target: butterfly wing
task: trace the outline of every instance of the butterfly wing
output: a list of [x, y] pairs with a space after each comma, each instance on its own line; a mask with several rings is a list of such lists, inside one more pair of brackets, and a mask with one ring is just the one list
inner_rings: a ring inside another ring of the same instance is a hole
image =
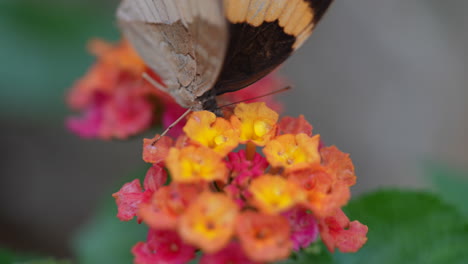
[[222, 71], [214, 89], [217, 95], [238, 90], [251, 84], [268, 74], [290, 56], [294, 51], [298, 49], [311, 34], [313, 30], [333, 0], [224, 0], [224, 11], [230, 27], [230, 32], [228, 48]]
[[184, 107], [200, 108], [197, 98], [213, 87], [223, 63], [228, 40], [227, 33], [227, 24], [222, 11], [222, 2], [218, 0], [123, 0], [117, 12], [119, 23], [126, 37], [132, 44], [148, 66], [152, 68], [163, 80], [169, 93]]

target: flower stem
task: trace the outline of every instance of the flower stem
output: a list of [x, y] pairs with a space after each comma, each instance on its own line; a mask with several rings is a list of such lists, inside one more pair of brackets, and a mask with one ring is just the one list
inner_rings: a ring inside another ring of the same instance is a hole
[[253, 142], [249, 141], [246, 145], [246, 156], [247, 160], [253, 160], [255, 156], [256, 150], [256, 146]]
[[269, 174], [274, 174], [272, 175], [276, 174], [279, 174], [281, 172], [280, 168], [276, 168], [278, 167], [274, 168], [272, 168], [274, 167], [270, 168]]

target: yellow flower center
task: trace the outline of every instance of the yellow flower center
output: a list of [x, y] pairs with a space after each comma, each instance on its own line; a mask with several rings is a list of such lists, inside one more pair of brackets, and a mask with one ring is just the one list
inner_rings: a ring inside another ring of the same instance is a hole
[[320, 162], [320, 155], [318, 150], [319, 140], [319, 136], [310, 137], [305, 134], [291, 135], [293, 134], [285, 134], [287, 135], [282, 135], [267, 143], [266, 147], [263, 150], [267, 159], [273, 167], [278, 167], [291, 168], [307, 164], [317, 163]]
[[213, 113], [206, 111], [200, 111], [192, 114], [183, 130], [190, 139], [200, 144], [209, 148], [222, 155], [225, 155], [237, 147], [239, 139], [239, 132], [233, 128], [230, 122], [223, 118], [216, 117]]
[[271, 125], [263, 121], [255, 121], [254, 124], [254, 134], [258, 137], [262, 137], [269, 133], [271, 129]]
[[220, 180], [225, 180], [227, 173], [227, 169], [222, 156], [208, 148], [204, 147], [189, 146], [182, 149], [172, 148], [169, 152], [166, 162], [168, 168], [174, 181], [190, 182]]
[[274, 111], [266, 106], [265, 103], [256, 103], [248, 104], [240, 103], [234, 110], [235, 117], [231, 120], [234, 127], [240, 131], [240, 141], [244, 143], [250, 141], [259, 146], [264, 146], [274, 135], [274, 128], [278, 119], [278, 114]]
[[228, 140], [226, 136], [222, 135], [217, 135], [219, 136], [214, 137], [213, 141], [216, 146], [218, 146], [224, 144]]
[[219, 227], [214, 219], [206, 218], [208, 219], [199, 218], [197, 222], [195, 223], [194, 227], [194, 231], [196, 232], [207, 239], [212, 239], [218, 237]]
[[249, 190], [250, 190], [253, 195], [255, 201], [265, 212], [270, 213], [277, 213], [285, 210], [293, 206], [297, 202], [305, 198], [304, 195], [296, 185], [289, 182], [285, 179], [279, 176], [263, 175], [252, 182]]

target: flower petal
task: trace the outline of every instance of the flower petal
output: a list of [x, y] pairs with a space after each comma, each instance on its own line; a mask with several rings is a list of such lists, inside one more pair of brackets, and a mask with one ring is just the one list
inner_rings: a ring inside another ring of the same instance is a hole
[[236, 204], [224, 194], [217, 193], [205, 192], [199, 196], [195, 202], [188, 208], [186, 213], [181, 218], [179, 228], [180, 233], [184, 240], [201, 248], [204, 252], [211, 253], [216, 252], [225, 247], [231, 238], [234, 232], [234, 226], [238, 210]]
[[366, 235], [368, 231], [368, 227], [357, 221], [350, 222], [348, 218], [340, 208], [334, 215], [320, 220], [319, 224], [321, 237], [330, 252], [334, 252], [335, 248], [337, 248], [344, 253], [348, 253], [357, 252], [367, 241]]
[[116, 200], [116, 203], [118, 208], [118, 212], [117, 217], [122, 221], [130, 221], [135, 216], [139, 206], [144, 200], [145, 197], [139, 180], [135, 178], [132, 182], [124, 184], [122, 188], [117, 192], [112, 195]]
[[311, 124], [305, 120], [304, 116], [300, 114], [299, 118], [287, 117], [282, 118], [278, 125], [279, 130], [280, 134], [298, 134], [303, 133], [309, 136], [312, 136], [312, 132], [313, 128]]
[[169, 137], [165, 136], [161, 137], [160, 135], [155, 135], [155, 137], [151, 139], [143, 139], [143, 161], [150, 163], [159, 163], [165, 160], [169, 152], [169, 150], [173, 144], [173, 140]]
[[153, 230], [151, 229], [148, 234], [147, 243], [139, 242], [131, 249], [135, 257], [134, 262], [136, 264], [147, 264], [162, 263], [171, 264], [169, 263], [177, 264], [186, 263], [195, 258], [195, 250], [197, 249], [184, 243], [177, 233], [173, 231], [157, 230]]
[[287, 219], [279, 215], [264, 214], [251, 211], [246, 211], [239, 216], [236, 225], [236, 232], [238, 237], [247, 256], [254, 261], [265, 262], [270, 262], [282, 260], [287, 258], [291, 252], [292, 246], [290, 239], [290, 227]]

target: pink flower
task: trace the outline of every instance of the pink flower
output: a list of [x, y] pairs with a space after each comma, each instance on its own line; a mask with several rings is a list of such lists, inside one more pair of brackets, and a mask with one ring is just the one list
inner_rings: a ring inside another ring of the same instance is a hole
[[124, 139], [148, 129], [156, 118], [155, 113], [156, 106], [152, 97], [159, 97], [160, 93], [153, 87], [142, 79], [142, 72], [150, 72], [128, 43], [124, 41], [114, 46], [101, 41], [93, 41], [90, 50], [97, 56], [97, 60], [84, 77], [77, 81], [67, 95], [67, 102], [72, 109], [84, 113], [79, 117], [70, 117], [67, 121], [67, 127], [72, 131], [85, 138], [93, 138], [110, 139], [115, 138]]
[[154, 192], [164, 185], [167, 179], [167, 174], [163, 167], [156, 164], [148, 170], [146, 174], [144, 182], [144, 186], [145, 190], [143, 191], [139, 180], [136, 179], [129, 183], [124, 184], [122, 188], [117, 192], [112, 195], [116, 200], [118, 211], [117, 217], [122, 221], [130, 221], [136, 214], [138, 210], [141, 203], [148, 202], [151, 198]]
[[319, 224], [321, 237], [328, 250], [333, 253], [337, 247], [341, 252], [346, 253], [356, 252], [366, 243], [367, 239], [366, 235], [368, 231], [368, 227], [362, 224], [358, 221], [351, 222], [341, 209], [336, 211], [335, 215], [320, 220]]
[[[163, 128], [167, 128], [168, 127], [178, 119], [187, 109], [183, 108], [177, 104], [177, 103], [170, 99], [168, 103], [166, 102], [164, 107], [164, 111], [162, 115], [162, 122]], [[179, 137], [182, 133], [182, 130], [186, 123], [186, 120], [182, 120], [171, 129], [168, 133], [169, 136], [175, 138]]]
[[123, 90], [121, 93], [114, 94], [104, 106], [103, 111], [104, 122], [101, 123], [100, 132], [100, 137], [106, 139], [110, 139], [114, 137], [120, 139], [125, 139], [149, 128], [152, 124], [154, 108], [147, 98], [137, 95], [132, 95]]
[[317, 239], [319, 232], [318, 225], [316, 220], [313, 214], [306, 209], [302, 207], [296, 207], [283, 214], [289, 221], [291, 226], [291, 239], [293, 243], [293, 250], [298, 251], [302, 248], [306, 248], [313, 242]]
[[257, 153], [255, 153], [254, 157], [251, 161], [247, 159], [245, 150], [241, 150], [236, 153], [232, 152], [228, 154], [229, 163], [228, 161], [227, 165], [232, 172], [234, 176], [234, 183], [239, 186], [245, 186], [251, 180], [265, 173], [265, 170], [269, 165], [267, 161], [264, 157]]
[[144, 186], [145, 190], [149, 191], [154, 192], [156, 191], [166, 183], [167, 179], [167, 173], [165, 169], [160, 165], [159, 164], [155, 164], [150, 168], [149, 168], [146, 174], [144, 182]]
[[225, 187], [224, 190], [228, 195], [239, 207], [239, 208], [243, 208], [246, 204], [246, 202], [244, 198], [243, 197], [243, 192], [240, 187], [234, 184], [230, 184]]
[[132, 182], [124, 184], [122, 188], [117, 192], [112, 195], [116, 200], [116, 203], [118, 208], [118, 212], [117, 217], [122, 221], [130, 221], [135, 216], [137, 211], [140, 204], [144, 199], [143, 191], [139, 180], [135, 178]]
[[81, 116], [76, 116], [67, 118], [66, 122], [66, 126], [69, 130], [74, 132], [80, 136], [84, 138], [94, 138], [99, 136], [100, 129], [103, 119], [103, 106], [108, 97], [101, 93], [96, 93], [93, 97], [92, 102], [83, 112]]
[[118, 84], [114, 92], [106, 94], [98, 91], [96, 92], [86, 107], [82, 108], [85, 114], [81, 117], [70, 117], [67, 121], [68, 128], [79, 135], [86, 138], [91, 138], [98, 137], [104, 139], [111, 139], [113, 138], [124, 139], [136, 134], [149, 128], [153, 121], [154, 107], [148, 98], [139, 94], [134, 94], [134, 89], [139, 89], [135, 85], [124, 82]]
[[253, 264], [257, 263], [247, 258], [244, 253], [242, 248], [238, 242], [231, 242], [230, 244], [220, 251], [216, 253], [212, 254], [204, 254], [199, 263], [202, 264]]
[[177, 233], [173, 231], [154, 230], [150, 229], [146, 243], [142, 242], [137, 243], [131, 250], [135, 257], [134, 262], [136, 264], [184, 264], [191, 260], [195, 257], [195, 248], [184, 243]]

